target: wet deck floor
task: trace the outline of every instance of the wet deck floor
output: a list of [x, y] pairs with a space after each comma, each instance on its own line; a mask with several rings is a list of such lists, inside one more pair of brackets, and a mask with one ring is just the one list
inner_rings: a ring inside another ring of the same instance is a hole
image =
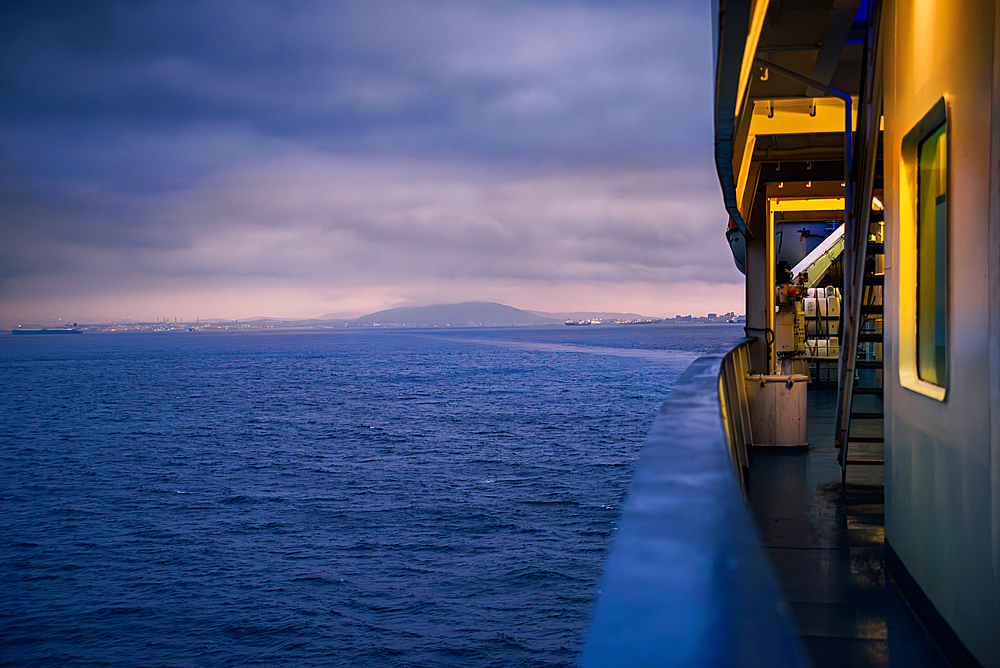
[[[809, 449], [794, 450], [757, 449], [752, 463], [748, 497], [805, 646], [816, 668], [851, 666], [945, 666], [949, 665], [920, 627], [893, 584], [883, 562], [884, 518], [882, 466], [862, 466], [849, 468], [846, 489], [842, 489], [833, 438], [836, 409], [836, 392], [819, 390], [809, 392]], [[866, 457], [869, 453], [852, 451], [851, 456]], [[881, 445], [877, 451], [869, 454], [881, 458]]]

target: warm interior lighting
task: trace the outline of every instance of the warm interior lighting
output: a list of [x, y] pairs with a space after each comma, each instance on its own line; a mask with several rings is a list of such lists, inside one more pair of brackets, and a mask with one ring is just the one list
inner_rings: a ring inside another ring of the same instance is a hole
[[750, 81], [751, 71], [756, 60], [756, 55], [759, 39], [768, 8], [769, 0], [756, 0], [753, 7], [742, 60], [736, 102], [735, 117], [739, 118], [743, 107], [746, 90]]
[[873, 210], [881, 211], [884, 210], [884, 206], [882, 202], [876, 197], [872, 197], [872, 206]]
[[825, 198], [794, 198], [772, 199], [770, 205], [771, 210], [776, 212], [783, 211], [834, 211], [843, 210], [845, 205], [845, 199], [842, 197], [829, 197]]

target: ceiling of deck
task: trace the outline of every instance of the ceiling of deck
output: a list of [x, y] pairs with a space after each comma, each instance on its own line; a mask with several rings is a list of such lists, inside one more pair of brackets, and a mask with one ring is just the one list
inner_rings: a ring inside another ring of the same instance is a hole
[[[856, 22], [863, 0], [771, 0], [758, 44], [757, 55], [775, 64], [853, 95], [858, 94], [863, 46], [863, 25]], [[808, 91], [805, 85], [782, 77], [770, 76], [762, 82], [759, 71], [752, 76], [749, 96], [751, 100], [819, 96], [819, 91]]]

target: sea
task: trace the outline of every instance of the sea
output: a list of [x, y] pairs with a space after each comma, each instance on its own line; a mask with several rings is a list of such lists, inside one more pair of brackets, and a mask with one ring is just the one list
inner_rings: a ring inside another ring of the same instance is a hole
[[0, 336], [0, 666], [571, 666], [577, 661], [599, 590], [602, 569], [644, 437], [672, 384], [691, 361], [742, 336], [738, 324], [402, 329], [81, 334], [74, 336]]

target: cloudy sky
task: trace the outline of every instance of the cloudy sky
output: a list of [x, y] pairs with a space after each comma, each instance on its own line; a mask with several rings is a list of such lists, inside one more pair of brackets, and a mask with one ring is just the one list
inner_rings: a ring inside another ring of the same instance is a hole
[[521, 308], [552, 311], [605, 310], [664, 315], [742, 310], [742, 282], [723, 238], [726, 219], [712, 162], [710, 3], [701, 0], [653, 1], [308, 1], [221, 0], [206, 2], [4, 2], [0, 18], [0, 323], [206, 317], [357, 315], [392, 306], [493, 299]]

